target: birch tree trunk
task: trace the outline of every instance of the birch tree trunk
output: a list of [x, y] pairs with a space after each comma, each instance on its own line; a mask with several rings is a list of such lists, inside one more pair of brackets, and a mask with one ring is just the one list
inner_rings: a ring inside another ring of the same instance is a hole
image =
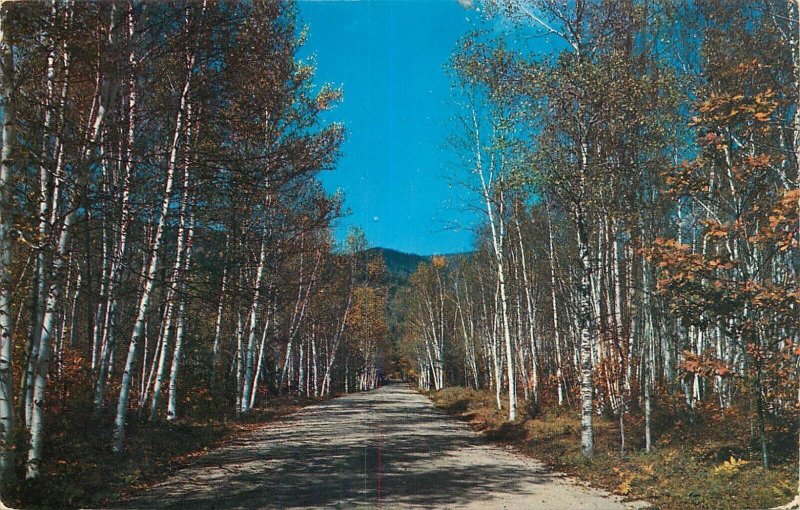
[[[647, 453], [652, 450], [651, 424], [651, 387], [655, 378], [654, 358], [655, 354], [654, 344], [654, 330], [652, 316], [651, 292], [649, 279], [650, 269], [646, 257], [642, 257], [642, 285], [643, 289], [642, 308], [644, 316], [643, 319], [643, 338], [646, 347], [645, 358], [644, 394], [645, 400], [645, 445]], [[641, 237], [644, 239], [644, 232]]]
[[[793, 13], [792, 19], [789, 20], [791, 31], [791, 43], [794, 85], [795, 103], [793, 123], [793, 148], [796, 170], [795, 178], [796, 178], [795, 186], [800, 188], [800, 0], [790, 0]], [[800, 508], [800, 434], [798, 440], [798, 481], [797, 496], [794, 501], [797, 507]], [[798, 372], [798, 403], [800, 403], [800, 372]], [[798, 199], [797, 207], [800, 211], [800, 199]]]
[[[286, 353], [286, 358], [281, 373], [281, 377], [279, 391], [283, 390], [289, 364], [289, 357], [295, 340], [306, 315], [312, 291], [314, 288], [322, 257], [321, 252], [317, 254], [307, 285], [303, 286], [302, 283], [299, 285], [297, 298], [290, 322]], [[301, 255], [301, 272], [300, 276], [302, 281], [303, 268], [302, 270], [303, 258]]]
[[547, 218], [548, 236], [548, 242], [550, 265], [550, 293], [552, 309], [553, 325], [553, 339], [555, 347], [556, 359], [556, 370], [558, 405], [563, 407], [564, 401], [564, 395], [566, 388], [563, 375], [563, 364], [561, 347], [560, 328], [558, 309], [558, 303], [556, 295], [557, 282], [553, 227], [550, 218], [552, 212], [547, 201], [545, 212]]
[[522, 273], [527, 315], [527, 325], [531, 359], [531, 377], [533, 400], [538, 403], [539, 399], [538, 390], [538, 379], [539, 379], [537, 362], [538, 356], [538, 350], [535, 327], [536, 321], [536, 305], [531, 290], [531, 283], [529, 280], [524, 243], [518, 215], [515, 215], [516, 228], [518, 236], [519, 256], [521, 264]]
[[11, 307], [11, 279], [13, 212], [11, 198], [13, 163], [16, 123], [13, 93], [15, 88], [14, 63], [13, 49], [8, 40], [8, 4], [4, 5], [0, 4], [0, 108], [2, 112], [2, 149], [0, 149], [0, 483], [5, 485], [12, 481], [14, 470], [14, 459], [12, 446], [15, 427], [12, 355], [13, 341], [13, 319]]
[[237, 416], [240, 414], [243, 397], [242, 392], [242, 386], [244, 370], [244, 353], [243, 349], [244, 323], [241, 312], [240, 310], [237, 314], [237, 326], [235, 335], [236, 343], [236, 357], [234, 367], [235, 367], [236, 383], [236, 404], [235, 408]]
[[258, 385], [262, 370], [263, 362], [266, 346], [266, 341], [270, 326], [269, 318], [265, 323], [260, 342], [258, 353], [258, 358], [251, 392], [249, 396], [249, 402], [248, 406], [251, 410], [254, 407], [258, 390]]
[[[131, 192], [134, 167], [134, 148], [136, 139], [138, 102], [136, 71], [136, 56], [133, 49], [128, 54], [128, 64], [130, 68], [130, 74], [128, 78], [128, 122], [122, 181], [120, 226], [111, 262], [111, 276], [108, 282], [107, 303], [104, 308], [104, 325], [97, 349], [99, 348], [98, 373], [95, 385], [94, 405], [96, 413], [104, 406], [105, 387], [110, 367], [111, 356], [114, 349], [117, 303], [117, 291], [124, 267], [123, 261], [127, 250], [129, 228], [131, 220]], [[128, 15], [128, 40], [132, 39], [135, 32], [135, 22], [132, 9]]]
[[582, 140], [580, 147], [580, 159], [579, 190], [578, 202], [575, 206], [575, 219], [577, 232], [580, 264], [580, 274], [578, 298], [578, 323], [580, 334], [580, 368], [581, 382], [580, 386], [581, 402], [581, 443], [582, 453], [585, 458], [593, 458], [593, 362], [592, 355], [595, 329], [592, 296], [592, 265], [586, 214], [583, 208], [583, 201], [586, 189], [585, 179], [588, 172], [588, 144]]
[[[184, 266], [182, 270], [181, 285], [179, 289], [179, 298], [180, 302], [178, 310], [177, 323], [175, 337], [175, 345], [170, 372], [168, 395], [167, 420], [173, 420], [177, 419], [178, 395], [177, 391], [181, 358], [185, 333], [185, 320], [187, 299], [186, 292], [186, 279], [191, 265], [192, 253], [192, 245], [194, 233], [194, 218], [191, 213], [189, 219], [188, 231], [186, 236], [185, 259]], [[188, 178], [184, 185], [188, 188]]]
[[150, 253], [142, 291], [140, 295], [137, 307], [137, 312], [121, 383], [115, 420], [113, 451], [118, 453], [122, 451], [127, 420], [129, 396], [139, 343], [144, 333], [144, 326], [150, 303], [159, 261], [159, 251], [163, 238], [164, 227], [168, 213], [171, 199], [179, 148], [191, 82], [191, 78], [195, 62], [195, 55], [193, 52], [188, 61], [183, 85], [180, 96], [167, 167], [164, 191], [155, 233], [150, 248]]
[[[212, 348], [212, 358], [210, 374], [210, 384], [212, 388], [216, 386], [216, 373], [218, 362], [221, 338], [222, 323], [225, 299], [225, 294], [228, 275], [228, 269], [226, 265], [223, 270], [222, 280], [220, 290], [220, 294], [216, 313], [214, 338]], [[227, 248], [227, 239], [225, 245]]]
[[[47, 36], [48, 54], [45, 99], [46, 110], [43, 125], [43, 137], [39, 173], [39, 238], [43, 244], [48, 239], [51, 223], [51, 218], [55, 218], [56, 211], [50, 211], [51, 204], [57, 204], [57, 196], [50, 190], [52, 174], [58, 179], [59, 168], [53, 169], [45, 167], [45, 161], [50, 158], [51, 138], [53, 118], [53, 91], [55, 79], [55, 50], [53, 37]], [[30, 427], [30, 419], [32, 400], [32, 382], [44, 313], [44, 297], [47, 291], [47, 267], [50, 263], [47, 250], [39, 248], [36, 259], [36, 269], [32, 305], [33, 326], [31, 330], [27, 351], [29, 355], [26, 372], [24, 372], [21, 392], [24, 396], [26, 429]], [[57, 21], [57, 2], [53, 1], [51, 6], [50, 19], [50, 28], [55, 29]], [[59, 111], [63, 112], [63, 102], [65, 98], [68, 81], [67, 65], [65, 65], [63, 92]], [[53, 156], [60, 152], [59, 141], [60, 137], [57, 137]], [[65, 46], [65, 62], [68, 62], [68, 53]], [[53, 191], [57, 193], [58, 185]]]
[[[179, 215], [179, 224], [176, 245], [176, 254], [166, 298], [167, 305], [166, 319], [161, 340], [158, 367], [153, 390], [150, 411], [150, 420], [155, 419], [157, 415], [161, 392], [166, 372], [166, 363], [176, 295], [178, 301], [175, 336], [176, 342], [175, 350], [179, 351], [178, 346], [179, 338], [183, 333], [181, 313], [185, 312], [185, 298], [184, 293], [186, 272], [190, 263], [193, 229], [189, 213], [190, 189], [189, 168], [188, 163], [184, 161], [182, 188]], [[190, 138], [191, 106], [189, 103], [186, 114], [187, 138]], [[173, 357], [173, 367], [175, 362]]]
[[[244, 371], [240, 407], [239, 411], [246, 414], [250, 409], [250, 395], [252, 391], [253, 383], [254, 354], [257, 332], [257, 311], [260, 298], [263, 275], [266, 263], [267, 249], [267, 235], [265, 226], [265, 230], [261, 245], [259, 259], [254, 282], [254, 289], [249, 312], [248, 327], [248, 340], [246, 350], [244, 357]], [[267, 200], [267, 207], [269, 204], [269, 200]]]
[[353, 281], [351, 277], [347, 300], [334, 336], [327, 361], [323, 378], [323, 395], [329, 395], [330, 391], [331, 372], [341, 340], [344, 334], [353, 299]]
[[[154, 420], [157, 418], [161, 392], [166, 371], [167, 359], [168, 355], [171, 332], [173, 328], [174, 308], [174, 301], [175, 297], [173, 292], [167, 292], [165, 308], [157, 346], [157, 356], [153, 360], [155, 370], [152, 391], [150, 398], [150, 406], [149, 419]], [[143, 398], [142, 404], [146, 404], [146, 394]], [[146, 339], [146, 324], [144, 328], [144, 336]]]
[[[509, 420], [513, 422], [516, 418], [516, 383], [510, 326], [508, 318], [508, 301], [506, 287], [504, 261], [504, 239], [505, 229], [501, 211], [496, 219], [495, 214], [494, 194], [499, 194], [502, 208], [502, 190], [496, 191], [492, 173], [495, 171], [493, 160], [488, 179], [484, 174], [479, 126], [476, 114], [473, 108], [472, 115], [474, 127], [476, 166], [475, 171], [480, 179], [482, 196], [485, 206], [490, 228], [492, 245], [494, 251], [501, 306], [501, 313], [507, 365], [509, 405]], [[502, 172], [502, 168], [498, 171]]]
[[593, 455], [593, 431], [592, 427], [593, 413], [593, 372], [592, 349], [594, 326], [591, 287], [592, 270], [590, 256], [590, 250], [584, 213], [579, 205], [576, 211], [576, 220], [578, 232], [581, 274], [579, 288], [579, 304], [578, 317], [580, 332], [581, 415], [581, 446], [583, 456], [590, 459]]
[[319, 384], [318, 373], [317, 353], [316, 344], [316, 328], [312, 326], [312, 331], [310, 340], [311, 356], [312, 364], [313, 386], [313, 395], [316, 399], [319, 395], [319, 391], [318, 382]]
[[489, 336], [492, 360], [492, 366], [494, 370], [495, 392], [496, 402], [499, 410], [502, 410], [502, 403], [501, 396], [503, 384], [502, 383], [503, 378], [502, 375], [500, 354], [498, 346], [499, 342], [497, 333], [499, 320], [498, 318], [499, 284], [498, 282], [494, 297], [494, 306], [492, 316], [492, 323]]
[[[67, 205], [68, 212], [60, 228], [56, 252], [52, 266], [45, 305], [34, 374], [30, 426], [30, 445], [26, 473], [28, 480], [40, 477], [44, 406], [47, 380], [47, 374], [52, 348], [52, 342], [62, 291], [61, 277], [71, 244], [72, 226], [77, 218], [82, 200], [80, 195], [89, 177], [88, 168], [94, 158], [94, 151], [109, 109], [115, 98], [119, 83], [111, 70], [112, 75], [104, 76], [100, 87], [97, 107], [88, 139], [81, 153], [82, 157], [77, 167], [80, 174], [73, 193]], [[118, 10], [116, 3], [111, 3], [108, 46], [113, 48], [118, 24], [117, 18]], [[55, 213], [57, 206], [50, 209]]]

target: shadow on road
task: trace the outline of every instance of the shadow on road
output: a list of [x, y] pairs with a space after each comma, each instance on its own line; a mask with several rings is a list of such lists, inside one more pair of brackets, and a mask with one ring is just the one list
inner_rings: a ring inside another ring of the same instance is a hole
[[455, 432], [451, 423], [422, 397], [400, 384], [393, 384], [372, 392], [344, 397], [307, 408], [279, 426], [265, 428], [203, 458], [132, 502], [127, 508], [172, 508], [221, 509], [246, 508], [338, 507], [364, 506], [374, 508], [402, 505], [440, 508], [478, 502], [486, 495], [521, 491], [520, 480], [531, 482], [530, 469], [523, 466], [498, 465], [496, 461], [482, 462], [479, 450], [465, 464], [464, 451], [483, 448], [483, 441], [475, 435]]

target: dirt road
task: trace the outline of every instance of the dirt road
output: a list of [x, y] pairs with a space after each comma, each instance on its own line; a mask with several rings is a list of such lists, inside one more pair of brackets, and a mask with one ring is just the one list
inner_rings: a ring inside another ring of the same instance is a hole
[[399, 383], [372, 392], [350, 395], [306, 408], [287, 421], [264, 428], [206, 456], [128, 504], [125, 508], [192, 509], [320, 508], [408, 509], [415, 508], [520, 509], [566, 509], [617, 510], [647, 506], [642, 504], [624, 504], [609, 495], [577, 485], [550, 473], [538, 462], [487, 443], [467, 426], [443, 415], [428, 399]]

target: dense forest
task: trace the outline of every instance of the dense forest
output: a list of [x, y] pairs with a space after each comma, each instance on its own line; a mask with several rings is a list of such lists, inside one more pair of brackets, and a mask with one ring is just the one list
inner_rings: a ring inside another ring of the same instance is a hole
[[[532, 417], [553, 406], [581, 410], [580, 442], [584, 457], [594, 456], [593, 423], [601, 415], [618, 421], [618, 450], [652, 450], [659, 438], [651, 425], [657, 414], [663, 422], [702, 422], [706, 431], [715, 426], [713, 418], [733, 413], [749, 424], [750, 460], [767, 467], [797, 455], [797, 417], [800, 409], [800, 290], [798, 286], [800, 207], [800, 44], [797, 1], [531, 1], [500, 0], [480, 3], [488, 18], [502, 17], [509, 31], [479, 30], [462, 39], [448, 64], [463, 111], [463, 130], [453, 135], [451, 146], [460, 161], [461, 179], [473, 190], [484, 217], [473, 255], [457, 260], [440, 256], [418, 267], [403, 298], [405, 362], [421, 388], [435, 390], [454, 384], [494, 390], [496, 405], [515, 421], [522, 406]], [[558, 52], [530, 52], [518, 41], [535, 36], [549, 36]]]
[[355, 229], [341, 246], [333, 241], [332, 222], [342, 214], [342, 197], [324, 192], [317, 174], [334, 167], [344, 135], [343, 125], [323, 122], [319, 115], [340, 101], [340, 89], [314, 85], [314, 63], [297, 56], [305, 37], [293, 4], [281, 1], [233, 2], [50, 1], [4, 2], [0, 14], [0, 96], [2, 100], [2, 151], [0, 158], [0, 469], [4, 488], [33, 483], [58, 460], [47, 457], [50, 441], [86, 425], [93, 435], [88, 446], [126, 456], [126, 431], [131, 423], [171, 421], [188, 416], [221, 418], [247, 415], [269, 395], [289, 393], [318, 397], [377, 385], [380, 344], [385, 335], [385, 271], [381, 257], [368, 254], [364, 235]]

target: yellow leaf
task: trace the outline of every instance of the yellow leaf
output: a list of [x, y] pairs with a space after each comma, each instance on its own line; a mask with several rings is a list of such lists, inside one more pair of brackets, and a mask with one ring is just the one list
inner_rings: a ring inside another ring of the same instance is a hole
[[724, 462], [719, 466], [715, 467], [713, 471], [716, 474], [731, 474], [737, 472], [740, 468], [749, 463], [748, 461], [737, 459], [732, 455], [729, 460]]

